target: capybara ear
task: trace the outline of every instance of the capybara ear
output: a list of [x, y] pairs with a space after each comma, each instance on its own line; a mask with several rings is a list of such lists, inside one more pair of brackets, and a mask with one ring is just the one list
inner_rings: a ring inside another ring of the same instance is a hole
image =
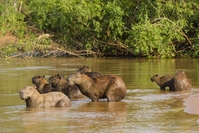
[[154, 75], [158, 77], [160, 75], [158, 74]]
[[45, 78], [45, 75], [42, 76]]

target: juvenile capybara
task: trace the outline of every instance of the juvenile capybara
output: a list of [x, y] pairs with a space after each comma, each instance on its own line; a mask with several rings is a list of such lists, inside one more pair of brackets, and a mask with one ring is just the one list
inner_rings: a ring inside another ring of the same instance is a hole
[[169, 75], [159, 76], [159, 74], [155, 74], [157, 75], [153, 75], [150, 79], [151, 81], [156, 83], [160, 88], [161, 90], [165, 90], [165, 87], [169, 87], [169, 89], [171, 85], [170, 80], [174, 77]]
[[59, 107], [67, 107], [71, 106], [71, 103], [68, 97], [62, 93], [60, 92], [51, 92], [43, 94], [41, 94], [36, 90], [35, 86], [26, 86], [21, 90], [19, 92], [20, 98], [26, 102], [26, 107], [52, 107], [50, 106]]
[[92, 72], [90, 68], [88, 67], [90, 66], [84, 66], [82, 67], [77, 71], [83, 73], [89, 72]]
[[72, 85], [77, 85], [79, 88], [82, 94], [83, 94], [88, 97], [94, 102], [100, 101], [98, 100], [102, 98], [108, 98], [106, 99], [110, 102], [120, 101], [125, 98], [126, 94], [127, 93], [125, 84], [121, 78], [117, 76], [113, 75], [102, 75], [95, 78], [92, 78], [83, 73], [79, 72], [69, 77], [69, 84]]
[[35, 88], [39, 91], [38, 92], [42, 94], [45, 93], [51, 92], [53, 89], [46, 80], [44, 75], [42, 76], [36, 76], [32, 77], [32, 83], [37, 87]]
[[190, 79], [188, 79], [184, 71], [182, 70], [178, 70], [180, 71], [177, 71], [176, 75], [172, 78], [171, 82], [173, 85], [174, 86], [169, 89], [172, 91], [179, 91], [186, 90], [190, 90], [192, 86], [190, 82]]
[[58, 75], [54, 75], [49, 78], [49, 83], [50, 87], [54, 88], [53, 89], [53, 91], [55, 91], [64, 92], [66, 89], [68, 85], [67, 81], [62, 74], [56, 74]]
[[90, 68], [88, 67], [90, 66], [84, 66], [78, 70], [78, 72], [83, 73], [90, 77], [95, 78], [102, 75], [103, 74], [101, 74], [97, 72], [92, 72]]

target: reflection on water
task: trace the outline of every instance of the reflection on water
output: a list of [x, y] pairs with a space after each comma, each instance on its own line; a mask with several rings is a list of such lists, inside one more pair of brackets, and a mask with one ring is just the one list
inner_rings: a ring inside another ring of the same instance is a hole
[[[40, 59], [0, 59], [0, 102], [0, 124], [1, 132], [74, 132], [159, 132], [181, 132], [185, 133], [196, 132], [199, 130], [199, 113], [198, 96], [192, 95], [199, 92], [199, 86], [197, 82], [199, 78], [199, 72], [198, 67], [199, 63], [199, 59], [181, 59], [159, 60], [136, 59], [102, 58], [89, 58], [85, 59], [73, 58], [58, 58], [48, 59], [42, 58]], [[25, 102], [19, 98], [18, 91], [26, 85], [32, 85], [31, 78], [36, 75], [45, 75], [47, 79], [52, 75], [59, 73], [63, 74], [66, 76], [76, 72], [81, 66], [88, 65], [93, 70], [105, 74], [115, 74], [120, 76], [126, 84], [128, 93], [126, 98], [123, 101], [110, 103], [103, 100], [100, 102], [93, 103], [90, 99], [86, 98], [80, 99], [72, 99], [72, 106], [67, 108], [58, 108], [54, 107], [46, 108], [25, 108]], [[166, 74], [174, 75], [178, 69], [183, 69], [187, 75], [192, 80], [193, 88], [191, 92], [177, 92], [161, 91], [157, 85], [150, 81], [150, 77], [155, 74], [165, 75]], [[192, 111], [192, 107], [197, 110]]]
[[198, 103], [199, 99], [199, 93], [195, 94], [194, 94], [190, 96], [190, 97], [185, 100], [184, 105], [186, 106], [184, 110], [186, 110], [184, 111], [191, 114], [195, 114], [199, 115], [199, 101]]

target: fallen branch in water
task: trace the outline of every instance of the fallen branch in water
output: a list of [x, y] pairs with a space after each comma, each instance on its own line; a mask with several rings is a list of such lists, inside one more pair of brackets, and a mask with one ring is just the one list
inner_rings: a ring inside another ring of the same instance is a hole
[[48, 57], [52, 58], [59, 57], [68, 57], [72, 56], [82, 58], [84, 58], [84, 56], [91, 56], [95, 57], [101, 55], [102, 57], [102, 54], [97, 53], [91, 50], [82, 50], [73, 52], [64, 50], [59, 48], [54, 48], [56, 49], [49, 49], [46, 51], [47, 50], [31, 51], [25, 51], [23, 52], [19, 51], [15, 53], [14, 53], [10, 56], [6, 57], [9, 58], [24, 58], [41, 57]]

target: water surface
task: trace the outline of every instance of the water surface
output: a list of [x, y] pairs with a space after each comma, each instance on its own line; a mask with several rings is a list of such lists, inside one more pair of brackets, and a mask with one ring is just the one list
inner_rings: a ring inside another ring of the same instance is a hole
[[[166, 132], [181, 132], [188, 133], [193, 132], [198, 132], [199, 128], [199, 114], [185, 111], [186, 105], [185, 107], [184, 100], [199, 92], [199, 86], [198, 82], [199, 76], [199, 72], [198, 67], [199, 63], [199, 59], [133, 59], [111, 58], [39, 58], [37, 59], [0, 59], [0, 120], [0, 126], [1, 132], [42, 132], [40, 133], [49, 132], [108, 132], [106, 133], [115, 132], [125, 133], [130, 132], [151, 132], [155, 133]], [[48, 108], [25, 108], [25, 102], [19, 98], [18, 91], [26, 85], [32, 85], [31, 78], [36, 75], [45, 75], [47, 80], [52, 75], [59, 73], [63, 74], [66, 76], [76, 72], [81, 66], [88, 65], [93, 70], [105, 74], [114, 74], [120, 76], [126, 84], [128, 94], [126, 98], [120, 102], [113, 102], [109, 103], [104, 101], [93, 103], [89, 98], [77, 99], [72, 99], [72, 106], [67, 108], [58, 108], [54, 107]], [[158, 86], [154, 83], [150, 81], [150, 77], [155, 74], [161, 74], [159, 75], [169, 74], [173, 75], [180, 69], [184, 70], [189, 78], [191, 79], [193, 87], [191, 92], [178, 92], [160, 91]]]

